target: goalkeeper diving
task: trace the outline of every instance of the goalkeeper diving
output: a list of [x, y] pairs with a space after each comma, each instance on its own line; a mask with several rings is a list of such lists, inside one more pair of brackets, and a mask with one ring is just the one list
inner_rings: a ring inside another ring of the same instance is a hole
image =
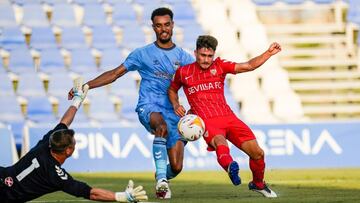
[[72, 100], [72, 104], [67, 110], [56, 127], [48, 132], [33, 148], [14, 165], [7, 167], [0, 166], [0, 199], [2, 203], [17, 202], [26, 202], [37, 198], [43, 195], [57, 191], [62, 191], [74, 196], [97, 201], [103, 201], [132, 202], [146, 201], [148, 198], [145, 191], [141, 185], [134, 188], [134, 182], [130, 179], [125, 190], [120, 192], [115, 192], [100, 188], [91, 187], [87, 183], [76, 180], [68, 173], [61, 166], [74, 152], [76, 142], [74, 138], [75, 131], [68, 128], [72, 122], [76, 114], [87, 94], [88, 86], [81, 87], [82, 83], [80, 78], [74, 81], [74, 96]]

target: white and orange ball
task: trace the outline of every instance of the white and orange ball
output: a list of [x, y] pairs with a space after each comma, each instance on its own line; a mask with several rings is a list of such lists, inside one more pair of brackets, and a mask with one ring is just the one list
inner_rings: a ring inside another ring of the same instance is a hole
[[178, 123], [178, 130], [180, 134], [182, 137], [183, 138], [188, 141], [193, 141], [197, 140], [202, 137], [205, 131], [205, 124], [202, 119], [198, 116], [194, 114], [190, 114], [183, 116]]

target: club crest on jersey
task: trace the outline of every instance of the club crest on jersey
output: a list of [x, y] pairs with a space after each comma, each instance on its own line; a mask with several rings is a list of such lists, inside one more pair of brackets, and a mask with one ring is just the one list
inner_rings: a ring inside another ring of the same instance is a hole
[[9, 187], [11, 187], [13, 185], [14, 181], [13, 181], [12, 177], [6, 177], [4, 181], [4, 184]]
[[174, 70], [177, 70], [180, 66], [180, 62], [179, 61], [175, 61], [174, 63], [174, 67], [173, 65]]
[[210, 72], [213, 76], [215, 76], [217, 72], [217, 70], [215, 69], [211, 69]]

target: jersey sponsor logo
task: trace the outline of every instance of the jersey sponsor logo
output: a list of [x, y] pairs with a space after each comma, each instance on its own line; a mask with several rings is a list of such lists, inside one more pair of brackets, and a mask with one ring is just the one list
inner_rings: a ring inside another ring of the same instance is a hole
[[58, 176], [63, 180], [67, 180], [68, 178], [68, 176], [59, 166], [55, 165], [55, 170]]
[[210, 72], [213, 76], [215, 76], [217, 72], [217, 70], [215, 69], [211, 69]]
[[14, 182], [12, 178], [13, 177], [6, 177], [4, 181], [4, 184], [8, 186], [9, 187], [11, 187], [12, 186]]
[[204, 91], [216, 89], [222, 89], [222, 85], [221, 82], [211, 82], [207, 83], [204, 83], [193, 86], [188, 88], [189, 95], [193, 94], [194, 93]]
[[155, 72], [155, 75], [159, 78], [170, 79], [170, 81], [173, 77], [173, 74], [168, 73], [164, 72]]

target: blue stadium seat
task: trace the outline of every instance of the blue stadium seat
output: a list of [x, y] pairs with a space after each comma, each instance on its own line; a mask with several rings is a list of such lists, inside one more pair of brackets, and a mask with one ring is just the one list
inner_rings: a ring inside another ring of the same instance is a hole
[[14, 139], [13, 134], [10, 129], [3, 124], [0, 123], [0, 161], [1, 159], [0, 166], [6, 167], [4, 166], [10, 166], [17, 162], [18, 160], [18, 155], [17, 153]]
[[83, 24], [89, 26], [93, 26], [104, 25], [106, 22], [106, 18], [104, 10], [101, 4], [97, 3], [87, 3], [83, 5], [84, 11]]
[[4, 27], [17, 25], [16, 24], [16, 23], [14, 11], [12, 5], [9, 3], [0, 3], [0, 27]]
[[75, 12], [73, 7], [72, 4], [62, 3], [57, 3], [59, 4], [54, 4], [53, 8], [52, 23], [53, 24], [58, 26], [63, 27], [77, 26], [76, 21]]
[[100, 68], [102, 70], [108, 70], [116, 67], [123, 63], [124, 59], [120, 49], [118, 48], [109, 48], [105, 49], [102, 49], [101, 52], [102, 54]]
[[175, 13], [174, 18], [175, 23], [180, 26], [183, 25], [187, 25], [185, 24], [196, 22], [196, 18], [195, 13], [196, 13], [192, 6], [190, 2], [185, 1], [185, 2], [173, 4], [173, 12]]
[[138, 93], [138, 90], [136, 85], [136, 81], [132, 78], [131, 74], [128, 74], [123, 77], [118, 78], [116, 81], [111, 84], [111, 93], [118, 96], [126, 98], [126, 96], [135, 97], [137, 97]]
[[20, 96], [29, 97], [33, 97], [38, 96], [36, 97], [45, 96], [45, 90], [44, 85], [42, 81], [38, 75], [34, 71], [33, 73], [29, 72], [27, 73], [23, 73], [19, 75], [19, 78], [17, 92]]
[[134, 96], [130, 96], [128, 95], [126, 96], [122, 96], [121, 99], [121, 105], [120, 118], [126, 119], [132, 121], [138, 121], [138, 116], [136, 112], [135, 111], [138, 99], [138, 95]]
[[144, 45], [146, 42], [145, 38], [145, 34], [141, 28], [137, 25], [133, 24], [135, 25], [129, 26], [127, 26], [123, 28], [123, 37], [121, 45], [132, 50], [139, 47], [144, 46]]
[[147, 1], [143, 3], [142, 4], [143, 9], [141, 17], [141, 23], [146, 24], [146, 25], [151, 24], [151, 15], [154, 9], [164, 6], [164, 5], [157, 1]]
[[360, 27], [360, 5], [358, 1], [353, 0], [349, 0], [349, 7], [347, 15], [347, 20], [354, 23], [358, 24]]
[[42, 0], [11, 0], [12, 2], [18, 5], [22, 6], [26, 4], [38, 4], [42, 3]]
[[313, 0], [315, 3], [320, 4], [330, 4], [334, 2], [336, 0]]
[[54, 33], [52, 31], [50, 27], [33, 27], [31, 36], [30, 45], [31, 47], [37, 49], [52, 48], [56, 48], [57, 46]]
[[115, 112], [115, 107], [114, 103], [111, 102], [108, 96], [98, 97], [100, 96], [92, 96], [94, 97], [89, 97], [90, 99], [90, 108], [89, 113], [91, 118], [101, 122], [119, 122], [119, 118]]
[[114, 4], [113, 9], [112, 20], [113, 18], [113, 24], [121, 27], [125, 26], [129, 24], [133, 24], [137, 22], [137, 18], [136, 13], [134, 9], [130, 3], [124, 2], [121, 2]]
[[21, 31], [19, 27], [14, 24], [12, 24], [16, 26], [13, 26], [3, 27], [0, 35], [0, 47], [9, 50], [19, 47], [26, 47], [25, 37]]
[[185, 48], [187, 48], [190, 50], [194, 50], [196, 46], [196, 41], [199, 35], [201, 35], [205, 34], [205, 33], [200, 24], [194, 23], [189, 23], [181, 26], [183, 29], [183, 34], [184, 36], [183, 41], [183, 45], [181, 45]]
[[66, 70], [63, 56], [61, 54], [59, 49], [57, 48], [45, 48], [47, 49], [43, 49], [39, 50], [41, 55], [40, 60], [40, 64], [39, 68], [41, 72], [49, 73], [54, 72], [54, 73], [65, 72]]
[[22, 19], [22, 23], [27, 26], [32, 27], [48, 27], [49, 25], [46, 15], [43, 9], [41, 4], [32, 4], [28, 3], [30, 4], [24, 4], [23, 7], [23, 12], [24, 14]]
[[30, 72], [34, 72], [35, 70], [34, 63], [32, 57], [28, 48], [26, 47], [21, 47], [14, 49], [10, 50], [9, 66], [9, 70], [16, 73]]
[[73, 0], [73, 4], [74, 3], [81, 5], [91, 4], [95, 4], [99, 2], [98, 0]]
[[0, 99], [0, 113], [1, 111], [0, 117], [0, 121], [6, 123], [20, 122], [24, 122], [24, 117], [21, 111], [21, 108], [19, 103], [18, 102], [16, 97], [14, 96], [1, 96]]
[[55, 116], [53, 112], [51, 103], [49, 101], [47, 96], [38, 96], [34, 97], [26, 97], [27, 101], [27, 118], [35, 122], [56, 122], [56, 120]]
[[301, 4], [305, 2], [305, 0], [281, 0], [284, 2], [288, 4]]
[[71, 70], [78, 73], [90, 72], [94, 72], [97, 70], [95, 62], [95, 60], [91, 54], [90, 50], [87, 48], [79, 48], [71, 50], [71, 61], [70, 70]]
[[14, 88], [13, 87], [12, 82], [5, 72], [1, 72], [0, 70], [0, 97], [11, 96], [15, 96]]
[[264, 6], [268, 6], [273, 4], [278, 0], [251, 0], [257, 5]]
[[61, 46], [66, 49], [71, 49], [82, 48], [86, 47], [86, 43], [84, 34], [81, 28], [79, 27], [64, 27], [62, 28], [61, 41]]
[[48, 93], [56, 97], [60, 97], [67, 98], [67, 94], [69, 90], [73, 87], [73, 82], [71, 78], [68, 73], [64, 72], [56, 73], [58, 72], [52, 72], [49, 76], [49, 80]]
[[93, 26], [92, 29], [92, 47], [99, 49], [110, 48], [116, 47], [116, 41], [114, 32], [113, 32], [111, 27], [109, 25], [103, 24], [104, 25]]
[[[70, 106], [72, 101], [71, 100], [67, 100], [67, 96], [60, 96], [55, 98], [59, 99], [58, 100], [58, 112], [56, 116], [57, 116], [58, 120], [60, 119]], [[72, 124], [73, 128], [76, 124], [74, 123], [86, 123], [88, 127], [89, 125], [90, 127], [90, 121], [87, 115], [85, 114], [83, 106], [77, 111], [77, 112], [76, 116]], [[65, 95], [67, 95], [68, 90], [67, 90]]]

